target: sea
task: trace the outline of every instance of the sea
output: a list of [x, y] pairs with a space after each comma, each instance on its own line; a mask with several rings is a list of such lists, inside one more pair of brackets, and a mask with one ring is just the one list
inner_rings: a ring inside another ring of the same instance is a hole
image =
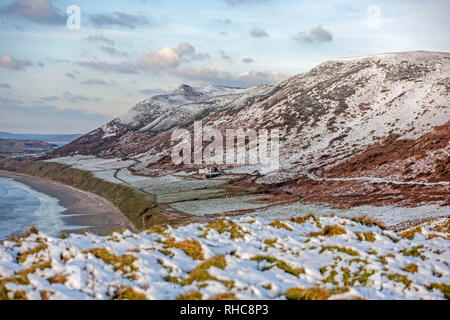
[[24, 184], [9, 178], [0, 177], [0, 240], [3, 240], [12, 235], [23, 234], [26, 230], [32, 226], [36, 226], [41, 231], [51, 236], [59, 236], [63, 230], [68, 230], [68, 226], [63, 221], [64, 216], [62, 213], [67, 209], [59, 204], [59, 200], [48, 195], [37, 191]]

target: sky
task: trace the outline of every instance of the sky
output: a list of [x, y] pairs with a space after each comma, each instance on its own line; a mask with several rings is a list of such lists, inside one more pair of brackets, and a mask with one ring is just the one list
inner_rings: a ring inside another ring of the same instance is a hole
[[449, 0], [377, 0], [365, 1], [343, 0], [156, 0], [1, 0], [0, 5], [0, 131], [19, 133], [86, 133], [122, 114], [137, 103], [153, 95], [167, 92], [182, 84], [194, 86], [217, 85], [244, 87], [276, 83], [296, 74], [304, 72], [329, 59], [392, 52], [419, 50], [450, 52]]

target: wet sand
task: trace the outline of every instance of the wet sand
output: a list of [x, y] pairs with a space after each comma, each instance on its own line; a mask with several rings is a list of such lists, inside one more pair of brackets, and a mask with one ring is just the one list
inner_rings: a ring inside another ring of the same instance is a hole
[[[61, 232], [66, 233], [75, 233], [83, 231], [91, 232], [100, 235], [106, 235], [116, 230], [123, 229], [136, 230], [132, 223], [128, 220], [122, 212], [110, 202], [100, 196], [60, 183], [36, 177], [23, 174], [0, 170], [0, 177], [11, 178], [32, 188], [37, 191], [48, 195], [59, 200], [59, 204], [67, 209], [62, 213], [64, 222], [69, 227]], [[82, 228], [76, 228], [77, 226]]]

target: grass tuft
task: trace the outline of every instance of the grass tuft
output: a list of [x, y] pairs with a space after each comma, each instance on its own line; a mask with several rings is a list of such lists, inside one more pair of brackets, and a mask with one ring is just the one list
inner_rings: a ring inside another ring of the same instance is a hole
[[409, 264], [401, 270], [403, 270], [407, 272], [413, 273], [417, 273], [418, 271], [418, 266], [416, 264], [412, 263]]
[[381, 229], [385, 229], [385, 227], [383, 223], [379, 220], [371, 217], [365, 216], [362, 216], [353, 218], [350, 219], [360, 224], [370, 227], [378, 226]]
[[200, 292], [196, 291], [189, 291], [188, 293], [181, 295], [176, 298], [176, 300], [185, 300], [189, 301], [202, 300], [203, 296], [204, 295]]
[[223, 270], [227, 266], [225, 256], [219, 255], [204, 261], [197, 266], [193, 271], [191, 271], [187, 278], [180, 283], [183, 285], [188, 285], [194, 282], [202, 282], [211, 280], [212, 281], [219, 281], [208, 273], [208, 271], [211, 267], [215, 267]]
[[243, 229], [238, 225], [232, 221], [224, 218], [223, 219], [219, 219], [211, 222], [205, 227], [206, 229], [204, 233], [200, 236], [206, 238], [207, 234], [209, 230], [214, 229], [220, 233], [221, 234], [228, 232], [230, 233], [232, 239], [236, 239], [240, 238], [243, 239], [245, 233]]
[[297, 287], [289, 289], [285, 292], [285, 297], [289, 300], [327, 300], [331, 295], [332, 297], [332, 293], [331, 291], [324, 288], [319, 287], [305, 288], [300, 288]]
[[437, 283], [433, 283], [427, 288], [430, 290], [435, 289], [441, 291], [444, 296], [447, 300], [450, 300], [450, 286], [449, 284]]
[[275, 227], [279, 229], [285, 229], [289, 231], [292, 231], [293, 229], [284, 223], [280, 221], [274, 221], [270, 223], [269, 226]]
[[416, 227], [418, 228], [415, 228], [405, 231], [401, 233], [400, 232], [400, 237], [401, 236], [409, 240], [413, 240], [415, 236], [416, 233], [422, 233], [422, 228], [420, 227]]
[[47, 249], [48, 247], [47, 245], [43, 244], [39, 244], [39, 245], [33, 248], [19, 254], [18, 258], [18, 262], [20, 263], [24, 263], [26, 260], [28, 256], [39, 253], [40, 252]]
[[274, 267], [277, 267], [282, 270], [288, 273], [298, 277], [301, 274], [305, 273], [305, 270], [302, 268], [294, 268], [290, 266], [285, 262], [276, 258], [271, 256], [258, 255], [250, 259], [258, 262], [262, 262], [265, 261], [271, 264], [270, 266], [263, 267], [263, 271], [271, 269]]
[[235, 294], [233, 293], [221, 293], [209, 298], [208, 300], [238, 300]]
[[92, 254], [96, 257], [102, 260], [107, 264], [114, 266], [114, 271], [120, 271], [124, 274], [129, 274], [138, 270], [136, 266], [135, 267], [133, 263], [137, 260], [133, 255], [125, 254], [121, 257], [117, 256], [104, 248], [97, 248], [83, 251], [84, 254]]
[[348, 254], [352, 256], [359, 256], [359, 253], [355, 250], [351, 248], [348, 248], [336, 246], [322, 246], [322, 248], [320, 252], [321, 253], [325, 251], [332, 251], [336, 250], [336, 251]]
[[144, 294], [136, 291], [130, 287], [122, 287], [117, 290], [117, 291], [112, 299], [115, 300], [148, 300], [147, 296]]
[[309, 237], [328, 236], [335, 236], [345, 234], [347, 233], [346, 229], [340, 226], [336, 225], [328, 225], [330, 226], [325, 226], [321, 231], [317, 232], [312, 232], [307, 235]]
[[174, 238], [170, 238], [166, 241], [162, 243], [167, 247], [173, 248], [177, 248], [183, 251], [189, 256], [195, 260], [204, 260], [204, 256], [201, 244], [196, 240], [194, 239], [190, 239], [182, 241], [176, 242]]

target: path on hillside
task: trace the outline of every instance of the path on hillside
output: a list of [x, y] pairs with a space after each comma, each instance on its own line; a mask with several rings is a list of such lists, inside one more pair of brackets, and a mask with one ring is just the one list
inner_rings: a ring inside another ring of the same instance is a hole
[[390, 179], [371, 177], [360, 177], [338, 178], [321, 178], [311, 173], [305, 172], [300, 172], [309, 178], [309, 179], [317, 181], [367, 181], [373, 183], [390, 183], [400, 185], [415, 185], [432, 186], [443, 185], [445, 186], [450, 185], [450, 182], [445, 181], [433, 182], [406, 181], [405, 182], [401, 181], [389, 180]]

